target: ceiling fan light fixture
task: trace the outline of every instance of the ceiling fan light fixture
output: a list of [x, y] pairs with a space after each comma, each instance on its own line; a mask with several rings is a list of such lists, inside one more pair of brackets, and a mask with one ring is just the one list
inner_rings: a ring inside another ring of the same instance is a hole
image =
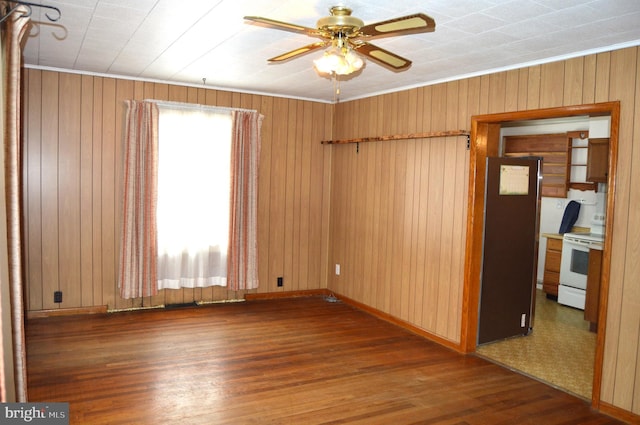
[[344, 47], [341, 48], [334, 46], [324, 52], [324, 54], [319, 58], [314, 60], [314, 66], [319, 74], [326, 74], [330, 75], [334, 74], [339, 75], [347, 75], [357, 71], [362, 68], [364, 62], [360, 56], [350, 48]]
[[411, 61], [391, 52], [372, 44], [370, 40], [380, 37], [389, 37], [435, 31], [435, 20], [426, 14], [418, 13], [385, 20], [365, 25], [362, 20], [351, 15], [351, 9], [345, 6], [334, 6], [330, 8], [330, 15], [319, 19], [315, 28], [308, 27], [256, 16], [245, 16], [246, 20], [265, 25], [278, 29], [290, 31], [321, 39], [322, 41], [305, 46], [269, 59], [270, 62], [281, 62], [298, 57], [311, 51], [319, 50], [331, 45], [321, 58], [314, 60], [315, 68], [319, 74], [326, 74], [331, 76], [351, 74], [361, 69], [364, 65], [363, 58], [369, 58], [372, 62], [385, 66], [394, 71], [403, 71], [411, 67]]
[[322, 18], [317, 21], [317, 28], [330, 34], [331, 33], [340, 32], [349, 36], [356, 34], [360, 28], [364, 26], [364, 22], [358, 18], [351, 16], [352, 12], [350, 8], [343, 6], [335, 6], [330, 8], [330, 16]]

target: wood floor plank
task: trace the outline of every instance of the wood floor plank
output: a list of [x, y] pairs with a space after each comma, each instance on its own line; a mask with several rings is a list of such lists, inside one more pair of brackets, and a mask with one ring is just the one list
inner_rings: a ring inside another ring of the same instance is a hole
[[585, 401], [474, 356], [463, 356], [343, 303], [327, 303], [321, 296], [210, 305], [184, 309], [140, 311], [95, 315], [33, 319], [27, 323], [29, 401], [70, 402], [71, 424], [350, 424], [614, 424], [621, 423], [592, 410]]

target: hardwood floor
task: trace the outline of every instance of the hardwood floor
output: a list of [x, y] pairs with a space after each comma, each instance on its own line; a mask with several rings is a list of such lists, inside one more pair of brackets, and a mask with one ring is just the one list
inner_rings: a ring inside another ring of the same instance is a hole
[[475, 356], [463, 356], [343, 303], [328, 303], [321, 296], [211, 305], [192, 308], [143, 311], [84, 316], [31, 319], [27, 324], [29, 401], [70, 402], [70, 424], [366, 424], [612, 424], [621, 423], [591, 410], [587, 402]]

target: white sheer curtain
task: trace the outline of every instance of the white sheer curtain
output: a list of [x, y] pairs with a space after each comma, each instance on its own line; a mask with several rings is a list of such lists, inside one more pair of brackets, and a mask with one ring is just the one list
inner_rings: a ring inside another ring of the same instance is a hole
[[227, 286], [227, 257], [229, 222], [230, 178], [230, 163], [232, 132], [231, 111], [188, 107], [159, 105], [160, 114], [159, 123], [158, 200], [157, 213], [158, 237], [158, 289], [170, 289], [202, 287], [216, 285]]

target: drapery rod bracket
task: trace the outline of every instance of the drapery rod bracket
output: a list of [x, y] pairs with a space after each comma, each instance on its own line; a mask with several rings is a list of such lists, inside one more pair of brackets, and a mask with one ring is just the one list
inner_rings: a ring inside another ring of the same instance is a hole
[[470, 143], [470, 132], [465, 130], [453, 130], [451, 131], [430, 132], [422, 133], [416, 133], [400, 135], [393, 135], [372, 137], [348, 139], [320, 141], [323, 144], [342, 144], [355, 143], [357, 144], [356, 149], [359, 150], [359, 143], [364, 142], [400, 140], [415, 139], [426, 138], [444, 137], [467, 136], [467, 149], [469, 149]]
[[44, 13], [48, 20], [52, 22], [58, 21], [61, 17], [61, 12], [59, 8], [54, 6], [34, 3], [18, 0], [13, 0], [9, 1], [5, 0], [2, 0], [3, 3], [15, 3], [16, 5], [11, 8], [5, 15], [0, 17], [0, 23], [4, 22], [11, 14], [17, 10], [20, 5], [27, 7], [27, 11], [22, 13], [21, 19], [22, 18], [30, 17], [32, 13], [32, 8], [35, 7], [43, 8], [55, 11], [57, 14], [57, 16], [52, 16], [48, 13]]

